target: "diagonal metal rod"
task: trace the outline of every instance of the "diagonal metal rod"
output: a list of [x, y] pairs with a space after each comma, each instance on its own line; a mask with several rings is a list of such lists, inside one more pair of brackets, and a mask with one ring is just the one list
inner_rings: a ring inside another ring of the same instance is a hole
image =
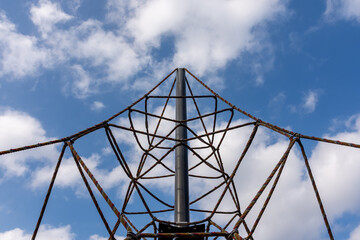
[[33, 240], [36, 238], [37, 234], [39, 228], [45, 211], [50, 195], [56, 178], [60, 165], [62, 161], [65, 150], [66, 150], [67, 144], [64, 144], [59, 157], [49, 186], [48, 191], [45, 198], [43, 206], [41, 210], [40, 215], [37, 222], [35, 229], [32, 236], [31, 240]]
[[176, 223], [187, 223], [190, 221], [189, 206], [189, 188], [188, 163], [187, 142], [182, 140], [187, 138], [187, 134], [186, 121], [187, 117], [186, 108], [186, 97], [185, 72], [183, 68], [178, 68], [176, 78], [176, 96], [179, 98], [176, 98], [176, 115], [177, 125], [181, 125], [176, 128], [176, 137], [178, 146], [176, 147], [175, 152], [175, 219], [174, 219]]
[[310, 179], [316, 196], [318, 202], [323, 218], [325, 224], [328, 232], [329, 237], [331, 240], [335, 240], [334, 239], [330, 225], [327, 218], [326, 214], [321, 198], [313, 175], [311, 170], [307, 156], [304, 148], [301, 141], [299, 140], [298, 139], [298, 144], [300, 147], [305, 163], [308, 173]]

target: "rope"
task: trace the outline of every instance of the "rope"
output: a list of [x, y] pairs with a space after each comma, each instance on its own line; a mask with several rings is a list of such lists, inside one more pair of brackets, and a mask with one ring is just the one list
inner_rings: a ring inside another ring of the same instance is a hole
[[287, 156], [281, 165], [281, 166], [276, 177], [272, 186], [264, 203], [254, 223], [250, 233], [248, 235], [247, 239], [251, 238], [264, 212], [270, 200], [277, 185], [283, 170], [286, 163], [287, 158]]
[[217, 228], [222, 232], [226, 232], [227, 231], [220, 226], [214, 222], [210, 220], [210, 222], [209, 220], [210, 224]]
[[109, 206], [115, 214], [120, 220], [124, 227], [128, 232], [132, 232], [132, 230], [131, 228], [123, 217], [117, 209], [116, 207], [107, 195], [100, 185], [91, 172], [87, 167], [75, 150], [70, 142], [67, 143], [76, 160], [76, 162], [80, 163], [80, 164], [88, 175], [90, 179], [91, 179], [98, 190], [103, 197], [106, 202], [107, 202]]
[[325, 142], [340, 145], [357, 148], [360, 148], [360, 144], [358, 144], [347, 142], [318, 137], [310, 136], [305, 135], [297, 133], [294, 132], [263, 121], [261, 119], [257, 118], [256, 117], [237, 107], [218, 94], [188, 70], [186, 69], [184, 70], [187, 72], [196, 80], [202, 85], [219, 99], [238, 111], [243, 114], [256, 121], [259, 121], [261, 125], [262, 125], [270, 129], [289, 137], [297, 135], [301, 138], [309, 139], [312, 140]]
[[290, 152], [290, 151], [294, 144], [296, 140], [295, 139], [291, 139], [291, 140], [288, 147], [286, 151], [281, 158], [278, 163], [268, 177], [264, 183], [246, 209], [240, 217], [236, 224], [235, 224], [233, 229], [236, 230], [238, 229], [240, 225], [244, 220], [247, 215], [260, 197], [265, 189], [268, 185], [279, 168], [286, 160]]
[[297, 140], [298, 144], [300, 147], [305, 163], [313, 188], [314, 191], [323, 217], [323, 219], [327, 229], [329, 237], [332, 240], [334, 240], [330, 225], [327, 218], [320, 195], [317, 188], [316, 183], [311, 170], [308, 160], [306, 155], [305, 150], [300, 140]]
[[258, 125], [255, 125], [255, 126], [252, 132], [244, 149], [241, 156], [240, 157], [227, 184], [224, 190], [215, 207], [212, 214], [210, 216], [212, 217], [219, 206], [221, 202], [225, 195], [226, 191], [229, 187], [232, 180], [234, 178], [237, 171], [242, 161], [251, 145], [256, 134], [257, 133]]
[[86, 187], [89, 193], [98, 212], [112, 240], [115, 240], [111, 229], [110, 228], [106, 220], [98, 203], [84, 174], [79, 163], [79, 159], [81, 160], [79, 156], [73, 147], [73, 145], [69, 142], [68, 141], [68, 146], [69, 146], [73, 155], [74, 160]]
[[48, 190], [45, 198], [44, 201], [36, 226], [31, 239], [33, 240], [35, 239], [40, 225], [46, 208], [51, 192], [57, 175], [65, 150], [67, 145], [65, 144], [64, 144], [57, 162]]
[[299, 137], [306, 139], [317, 141], [319, 141], [333, 144], [345, 146], [350, 147], [356, 148], [360, 148], [360, 144], [358, 144], [347, 142], [336, 140], [329, 139], [325, 138], [321, 138], [312, 136], [308, 136], [300, 134], [299, 133]]
[[3, 155], [20, 151], [28, 150], [31, 149], [41, 147], [58, 143], [62, 142], [66, 139], [58, 139], [56, 140], [45, 142], [35, 144], [22, 147], [10, 149], [8, 150], [0, 151], [0, 155]]

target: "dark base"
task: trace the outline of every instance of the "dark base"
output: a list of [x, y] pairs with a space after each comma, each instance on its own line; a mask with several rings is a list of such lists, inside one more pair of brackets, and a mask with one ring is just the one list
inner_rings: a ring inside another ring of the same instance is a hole
[[[205, 224], [196, 225], [192, 226], [175, 226], [163, 223], [159, 223], [159, 233], [181, 233], [200, 232], [205, 232]], [[204, 240], [204, 237], [191, 237], [186, 239], [197, 240]], [[174, 238], [159, 237], [158, 240], [169, 240], [174, 239]], [[176, 240], [180, 240], [184, 238], [176, 238]]]

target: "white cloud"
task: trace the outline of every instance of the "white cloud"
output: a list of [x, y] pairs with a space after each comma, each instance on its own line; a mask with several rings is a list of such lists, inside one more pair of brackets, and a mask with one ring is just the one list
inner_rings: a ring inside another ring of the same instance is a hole
[[360, 22], [360, 1], [358, 0], [327, 0], [326, 3], [326, 9], [324, 15], [325, 16], [327, 20], [331, 21], [343, 19], [346, 20], [354, 20], [358, 22]]
[[104, 103], [103, 103], [99, 101], [94, 101], [91, 107], [91, 109], [95, 111], [99, 111], [103, 109], [104, 107], [105, 109], [105, 107]]
[[[213, 73], [224, 67], [233, 60], [240, 60], [243, 53], [265, 52], [264, 48], [267, 44], [266, 29], [266, 23], [272, 21], [285, 12], [286, 0], [263, 0], [255, 2], [243, 1], [177, 1], [152, 0], [147, 2], [134, 0], [128, 2], [108, 0], [107, 5], [107, 18], [110, 22], [103, 23], [93, 19], [80, 19], [65, 12], [60, 3], [47, 0], [41, 0], [31, 5], [30, 12], [31, 20], [38, 29], [41, 36], [35, 36], [25, 35], [16, 31], [15, 27], [2, 13], [0, 23], [0, 34], [3, 51], [0, 76], [7, 74], [16, 78], [22, 78], [38, 72], [44, 67], [49, 68], [61, 65], [68, 72], [73, 72], [71, 88], [80, 89], [76, 97], [84, 98], [97, 92], [98, 87], [103, 84], [121, 83], [124, 88], [133, 86], [128, 84], [132, 77], [141, 71], [150, 67], [167, 66], [167, 69], [178, 67], [187, 67], [201, 76], [208, 73]], [[264, 62], [273, 62], [268, 60], [255, 59], [252, 70], [256, 76], [256, 83], [261, 85], [264, 80], [263, 74], [272, 66], [265, 66]], [[165, 41], [171, 41], [170, 49], [166, 49], [167, 55], [159, 58], [153, 53], [164, 47]], [[70, 1], [75, 6], [70, 8], [76, 11], [81, 1]], [[119, 27], [114, 29], [114, 22]]]
[[[122, 200], [125, 196], [129, 179], [120, 166], [107, 168], [101, 167], [104, 162], [98, 154], [92, 154], [88, 157], [81, 156], [82, 159], [100, 185], [104, 190], [115, 189], [116, 193], [115, 195], [109, 195], [113, 201], [118, 197]], [[73, 158], [71, 157], [63, 159], [63, 160], [56, 178], [55, 187], [66, 188], [72, 189], [77, 196], [83, 198], [88, 198], [89, 196], [75, 162]], [[30, 186], [34, 190], [48, 186], [50, 182], [54, 169], [54, 165], [46, 165], [33, 170], [31, 177]], [[94, 194], [99, 194], [99, 193], [92, 181], [83, 170], [86, 177], [93, 190]], [[103, 197], [100, 194], [99, 199]]]
[[106, 147], [102, 149], [102, 153], [103, 155], [107, 155], [112, 154], [113, 151], [111, 147]]
[[357, 227], [351, 232], [350, 237], [348, 240], [356, 240], [360, 239], [360, 225]]
[[58, 3], [54, 3], [48, 0], [40, 0], [37, 6], [33, 5], [30, 10], [31, 18], [31, 19], [35, 25], [37, 25], [40, 31], [43, 35], [43, 37], [47, 37], [47, 34], [52, 31], [54, 25], [61, 22], [65, 22], [71, 19], [72, 17], [62, 11], [60, 6]]
[[42, 40], [48, 47], [59, 63], [66, 62], [72, 60], [77, 63], [69, 68], [73, 74], [72, 83], [69, 87], [73, 89], [76, 97], [85, 98], [97, 92], [98, 86], [104, 84], [123, 83], [122, 87], [126, 87], [131, 77], [139, 72], [151, 60], [145, 51], [141, 51], [128, 40], [127, 37], [118, 32], [104, 29], [104, 24], [95, 20], [89, 19], [67, 29], [62, 29], [54, 28], [47, 38]]
[[71, 49], [66, 49], [73, 58], [81, 60], [88, 60], [93, 67], [105, 67], [106, 77], [105, 81], [116, 82], [127, 82], [128, 78], [137, 73], [148, 60], [146, 54], [139, 52], [134, 45], [126, 40], [126, 37], [118, 33], [104, 30], [102, 25], [99, 21], [88, 20], [77, 27], [73, 28], [71, 32], [65, 32], [65, 34], [72, 34], [76, 37], [75, 42], [76, 52]]
[[[95, 235], [90, 236], [89, 240], [107, 240], [109, 239], [107, 236], [107, 238], [99, 236], [100, 235], [95, 234]], [[114, 237], [118, 240], [122, 240], [126, 238], [124, 237], [116, 236]]]
[[[18, 32], [15, 25], [7, 19], [6, 15], [2, 12], [0, 12], [0, 77], [6, 76], [10, 76], [16, 78], [20, 78], [37, 73], [40, 68], [44, 67], [48, 67], [51, 65], [51, 61], [49, 53], [47, 49], [42, 48], [38, 46], [38, 41], [35, 37], [24, 35]], [[10, 80], [12, 78], [7, 78]]]
[[[339, 217], [346, 213], [360, 212], [360, 195], [356, 188], [360, 183], [360, 177], [355, 170], [360, 168], [359, 153], [360, 153], [359, 149], [319, 143], [312, 153], [311, 158], [313, 162], [314, 173], [319, 182], [319, 188], [323, 193], [326, 203], [329, 208], [330, 217]], [[338, 133], [338, 134], [326, 137], [334, 139], [340, 139], [344, 141], [358, 143], [360, 138], [360, 128], [356, 125], [356, 129], [351, 131]], [[356, 123], [360, 121], [358, 117]]]
[[225, 67], [227, 63], [240, 57], [243, 52], [258, 48], [257, 44], [261, 42], [257, 40], [256, 27], [266, 22], [274, 19], [284, 12], [285, 6], [284, 1], [277, 0], [265, 1], [217, 1], [213, 0], [209, 1], [175, 1], [154, 0], [141, 4], [135, 4], [133, 0], [129, 5], [133, 13], [126, 26], [137, 43], [146, 47], [159, 47], [162, 40], [170, 36], [174, 38], [174, 53], [171, 57], [174, 66], [183, 67], [188, 67], [201, 76], [207, 71], [213, 71]]
[[304, 101], [302, 106], [304, 110], [308, 113], [314, 112], [315, 109], [318, 102], [319, 94], [318, 92], [310, 90], [310, 91], [306, 92], [308, 93], [304, 96], [303, 102]]
[[[72, 75], [72, 83], [70, 87], [78, 98], [85, 98], [92, 94], [96, 93], [99, 85], [106, 83], [127, 83], [130, 77], [136, 74], [150, 60], [146, 51], [138, 49], [129, 39], [129, 36], [124, 33], [111, 30], [105, 30], [105, 24], [93, 19], [89, 19], [75, 22], [75, 24], [59, 25], [74, 18], [63, 11], [59, 3], [54, 3], [47, 0], [40, 0], [37, 5], [33, 4], [30, 10], [32, 20], [42, 34], [40, 38], [25, 36], [41, 43], [49, 56], [54, 62], [54, 66], [72, 60], [76, 62], [73, 66], [68, 66], [68, 70]], [[76, 0], [75, 5], [80, 3]]]
[[[41, 225], [38, 232], [36, 239], [39, 240], [73, 240], [77, 239], [75, 234], [71, 232], [71, 228], [70, 225], [65, 226], [56, 228], [49, 225]], [[15, 229], [10, 230], [0, 233], [0, 239], [3, 240], [27, 240], [31, 239], [32, 235], [27, 233], [23, 230], [19, 228], [15, 228]], [[89, 240], [106, 240], [109, 238], [98, 236], [100, 235], [94, 234], [96, 235], [90, 235]], [[115, 238], [119, 240], [122, 240], [126, 238], [121, 236], [120, 236], [116, 235]]]
[[302, 103], [296, 106], [294, 105], [290, 105], [290, 108], [292, 112], [302, 114], [308, 114], [314, 112], [318, 103], [320, 94], [322, 92], [315, 90], [310, 90], [303, 94], [302, 101]]
[[95, 81], [94, 80], [87, 71], [83, 69], [84, 68], [80, 65], [74, 65], [72, 67], [74, 79], [74, 82], [72, 88], [72, 93], [78, 98], [85, 98], [89, 96], [90, 94], [94, 92], [94, 88], [93, 86]]
[[[16, 177], [23, 176], [29, 172], [30, 164], [36, 162], [38, 166], [32, 166], [30, 185], [34, 190], [40, 187], [48, 186], [54, 170], [55, 165], [60, 153], [54, 145], [42, 147], [34, 149], [8, 154], [1, 156], [0, 168], [3, 169], [6, 177]], [[51, 140], [47, 135], [40, 122], [36, 119], [23, 112], [10, 109], [0, 110], [0, 127], [0, 142], [1, 150], [6, 150], [12, 148], [20, 147], [33, 144], [39, 142], [45, 142]], [[88, 157], [82, 157], [84, 161], [105, 189], [121, 185], [127, 179], [120, 169], [120, 167], [116, 167], [111, 169], [102, 169], [98, 166], [101, 164], [101, 157], [97, 154], [92, 154]], [[56, 180], [56, 186], [61, 187], [70, 187], [74, 188], [81, 187], [82, 181], [74, 160], [71, 156], [70, 158], [63, 158]]]
[[[63, 187], [73, 187], [81, 185], [82, 183], [81, 177], [73, 158], [69, 158], [67, 159], [63, 159], [56, 179], [56, 186]], [[31, 180], [31, 187], [35, 189], [40, 187], [47, 186], [50, 182], [54, 169], [54, 165], [47, 165], [40, 168], [34, 170]]]
[[[40, 122], [36, 119], [23, 112], [10, 109], [6, 109], [4, 110], [0, 110], [0, 133], [0, 145], [2, 150], [6, 150], [12, 148], [20, 147], [36, 143], [37, 142], [43, 142], [51, 140], [47, 135]], [[29, 150], [1, 156], [0, 167], [4, 170], [7, 175], [11, 175], [22, 176], [29, 168], [28, 164], [32, 161], [43, 161], [45, 160], [53, 162], [57, 159], [58, 152], [55, 146], [51, 144], [51, 146], [42, 147], [37, 149]]]
[[[47, 239], [56, 240], [74, 240], [75, 238], [75, 234], [71, 233], [71, 229], [69, 225], [63, 227], [55, 228], [51, 226], [47, 225], [42, 225], [39, 229], [36, 239], [41, 240], [49, 240]], [[28, 234], [23, 231], [22, 229], [17, 228], [12, 230], [11, 230], [1, 233], [0, 234], [0, 239], [5, 240], [26, 240], [31, 239], [32, 234]]]
[[84, 0], [70, 0], [65, 2], [66, 5], [72, 13], [76, 13], [81, 6], [81, 5], [83, 1]]

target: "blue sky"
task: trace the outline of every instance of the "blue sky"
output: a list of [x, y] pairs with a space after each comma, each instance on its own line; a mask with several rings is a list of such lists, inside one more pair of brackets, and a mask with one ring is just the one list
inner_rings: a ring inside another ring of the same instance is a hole
[[[84, 0], [36, 1], [2, 0], [0, 4], [0, 151], [6, 149], [68, 136], [100, 122], [131, 104], [177, 67], [185, 67], [233, 104], [265, 121], [305, 134], [360, 143], [359, 77], [360, 73], [360, 0], [293, 1], [289, 0], [230, 1], [202, 0], [197, 1], [137, 0], [124, 1], [118, 0], [92, 1]], [[0, 240], [29, 239], [35, 225], [61, 145], [53, 146], [0, 157]], [[336, 239], [360, 239], [360, 194], [357, 187], [360, 183], [360, 151], [327, 144], [304, 141]], [[280, 181], [281, 187], [276, 193], [257, 235], [257, 239], [282, 239], [326, 239], [325, 229], [299, 153], [295, 151]], [[46, 212], [38, 239], [84, 239], [99, 240], [106, 239], [106, 231], [82, 183], [74, 163], [67, 152], [57, 181]], [[121, 201], [127, 180], [117, 174], [117, 169], [100, 134], [94, 134], [76, 147], [103, 183], [106, 190], [116, 201]], [[266, 165], [259, 152], [263, 152], [263, 157], [276, 158], [288, 143], [264, 130], [251, 155], [256, 163]], [[120, 133], [119, 137], [126, 152], [136, 160], [135, 144]], [[152, 185], [159, 195], [172, 188], [168, 182]], [[231, 142], [239, 143], [249, 135], [245, 132], [229, 136]], [[258, 186], [258, 179], [251, 174], [247, 179], [249, 186]], [[101, 203], [112, 224], [116, 220], [105, 204]], [[246, 118], [238, 114], [234, 121], [241, 123]], [[250, 196], [251, 190], [244, 189], [243, 196]], [[117, 120], [120, 125], [126, 120], [122, 118]], [[124, 231], [118, 231], [119, 237], [124, 236]], [[229, 168], [234, 164], [229, 160]]]

